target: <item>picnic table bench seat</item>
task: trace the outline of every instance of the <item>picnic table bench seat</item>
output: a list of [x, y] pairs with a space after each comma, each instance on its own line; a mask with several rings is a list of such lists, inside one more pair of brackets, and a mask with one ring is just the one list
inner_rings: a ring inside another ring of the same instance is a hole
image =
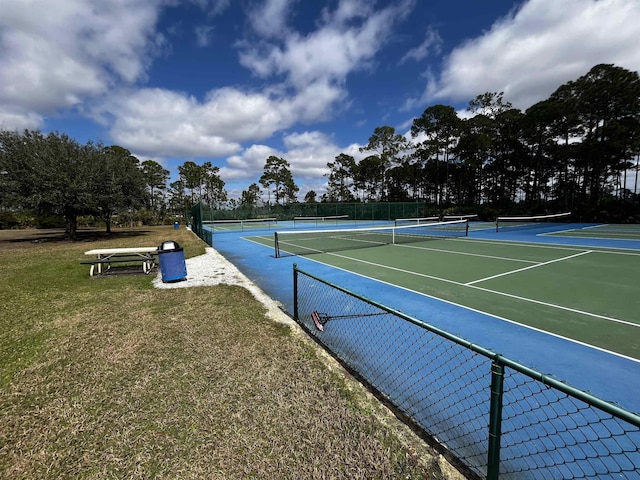
[[[139, 262], [143, 260], [143, 257], [137, 256], [132, 256], [130, 257], [119, 257], [105, 258], [85, 260], [80, 261], [81, 264], [98, 264], [121, 263], [128, 263]], [[150, 255], [150, 258], [157, 259], [157, 255]]]
[[97, 273], [103, 273], [102, 265], [106, 265], [108, 271], [113, 263], [141, 263], [143, 272], [148, 274], [152, 270], [156, 263], [158, 256], [157, 248], [153, 247], [129, 247], [126, 248], [96, 249], [85, 252], [85, 255], [95, 256], [94, 258], [83, 260], [79, 263], [91, 265], [90, 276], [93, 276], [97, 268]]

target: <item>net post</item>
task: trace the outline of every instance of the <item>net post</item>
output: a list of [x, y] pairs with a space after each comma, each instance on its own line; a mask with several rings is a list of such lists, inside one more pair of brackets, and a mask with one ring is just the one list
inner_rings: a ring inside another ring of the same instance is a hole
[[275, 258], [279, 258], [279, 250], [278, 235], [278, 231], [274, 232], [274, 242]]
[[491, 367], [491, 393], [489, 419], [489, 430], [487, 472], [486, 480], [498, 480], [499, 476], [500, 456], [500, 442], [501, 434], [502, 406], [504, 383], [504, 366], [499, 361], [499, 357], [493, 360]]
[[499, 227], [499, 220], [496, 216], [496, 233], [498, 233]]
[[298, 274], [297, 263], [293, 263], [293, 302], [294, 300], [293, 310], [294, 320], [297, 321], [299, 320], [298, 309]]

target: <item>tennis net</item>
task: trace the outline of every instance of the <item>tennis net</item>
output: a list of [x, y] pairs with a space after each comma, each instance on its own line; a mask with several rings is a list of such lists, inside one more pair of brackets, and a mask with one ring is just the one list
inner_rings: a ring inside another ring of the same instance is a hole
[[350, 218], [349, 215], [333, 215], [331, 216], [298, 216], [294, 217], [293, 222], [295, 227], [299, 225], [315, 225], [334, 224], [338, 224]]
[[496, 232], [507, 229], [535, 228], [541, 226], [557, 223], [566, 223], [570, 221], [571, 217], [571, 212], [554, 214], [533, 216], [523, 216], [501, 217], [496, 217]]
[[202, 221], [202, 225], [214, 231], [243, 231], [246, 229], [250, 229], [271, 228], [272, 226], [277, 224], [277, 218], [253, 218], [251, 219], [225, 219], [206, 221]]
[[329, 230], [289, 231], [274, 232], [275, 258], [290, 255], [306, 255], [319, 253], [364, 248], [392, 244], [402, 244], [427, 241], [434, 238], [461, 237], [468, 236], [468, 221], [463, 220], [458, 221], [431, 223], [415, 225], [337, 229]]
[[410, 225], [416, 225], [421, 224], [439, 222], [441, 217], [435, 216], [431, 216], [429, 217], [402, 218], [395, 219], [394, 222], [395, 226]]
[[463, 220], [475, 220], [479, 219], [477, 214], [462, 214], [460, 215], [445, 215], [442, 217], [442, 221]]

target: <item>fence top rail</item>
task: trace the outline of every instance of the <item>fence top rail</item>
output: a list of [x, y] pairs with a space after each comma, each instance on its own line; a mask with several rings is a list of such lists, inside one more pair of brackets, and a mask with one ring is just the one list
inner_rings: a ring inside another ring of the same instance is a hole
[[543, 374], [490, 350], [410, 316], [400, 311], [387, 306], [338, 285], [334, 284], [311, 273], [301, 270], [295, 262], [293, 266], [294, 272], [300, 273], [322, 283], [365, 302], [377, 308], [418, 326], [483, 356], [498, 364], [508, 367], [518, 372], [601, 410], [608, 414], [621, 419], [635, 426], [640, 428], [640, 415], [633, 413], [560, 381], [548, 375]]

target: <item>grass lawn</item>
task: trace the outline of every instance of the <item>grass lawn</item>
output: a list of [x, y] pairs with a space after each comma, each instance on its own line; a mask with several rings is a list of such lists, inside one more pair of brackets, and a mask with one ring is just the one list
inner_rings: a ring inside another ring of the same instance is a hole
[[225, 286], [153, 290], [152, 275], [128, 274], [89, 277], [89, 266], [80, 264], [86, 250], [106, 247], [155, 246], [168, 239], [179, 241], [187, 257], [203, 254], [205, 245], [184, 228], [115, 229], [110, 236], [98, 231], [81, 231], [79, 241], [66, 241], [59, 230], [0, 230], [0, 479], [94, 478], [319, 478], [398, 478], [421, 479], [452, 478], [456, 473], [440, 473], [440, 464], [423, 443], [382, 421], [380, 406], [336, 371], [328, 368], [314, 346], [290, 328], [264, 318], [265, 309], [244, 287]]

